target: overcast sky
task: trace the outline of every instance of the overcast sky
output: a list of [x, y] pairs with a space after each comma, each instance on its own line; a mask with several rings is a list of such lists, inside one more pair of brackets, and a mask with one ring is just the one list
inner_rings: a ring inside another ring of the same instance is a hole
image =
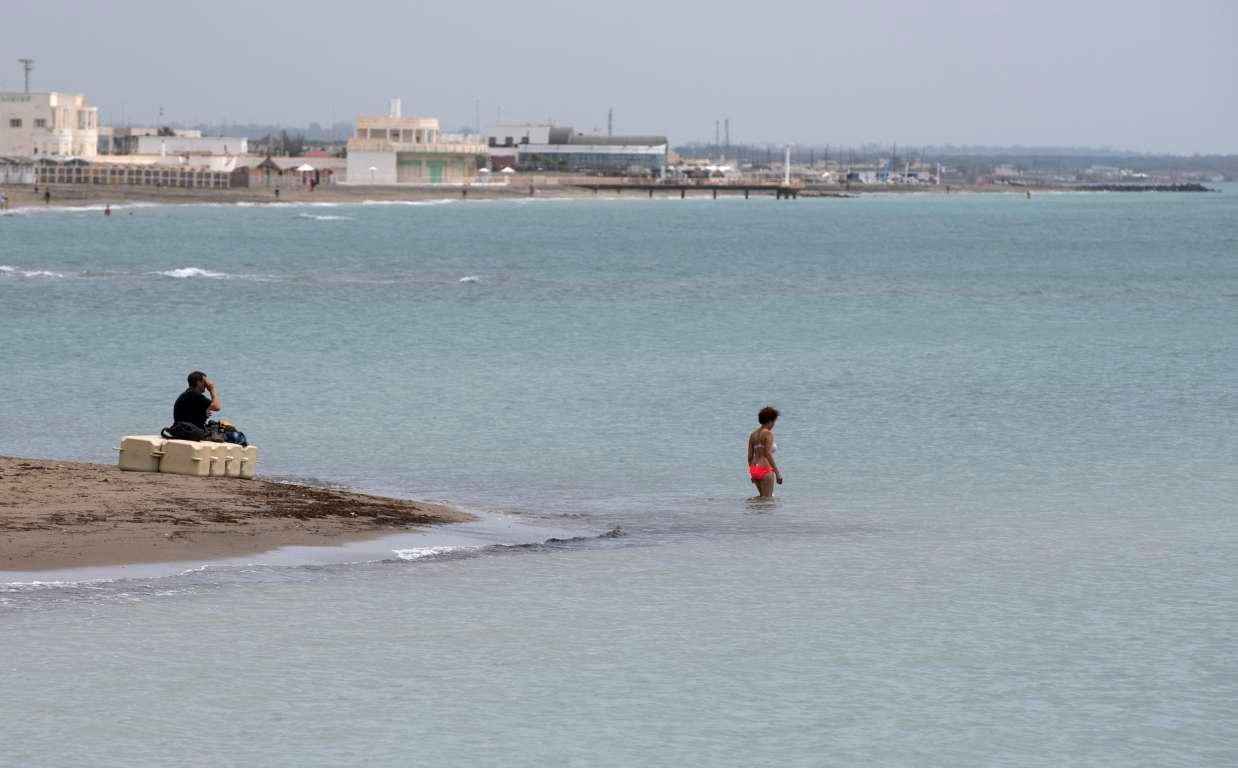
[[388, 97], [402, 96], [405, 115], [438, 116], [449, 131], [472, 124], [478, 99], [482, 122], [554, 120], [581, 130], [605, 129], [607, 108], [615, 108], [615, 132], [667, 134], [674, 143], [712, 140], [715, 120], [730, 116], [732, 142], [1081, 145], [1172, 152], [1238, 152], [1238, 3], [1231, 0], [1058, 0], [982, 1], [791, 0], [760, 3], [719, 0], [522, 0], [458, 2], [279, 0], [178, 3], [149, 0], [0, 0], [0, 90], [23, 87], [19, 56], [36, 58], [32, 89], [81, 92], [114, 124], [152, 124], [162, 104], [167, 122], [277, 122], [294, 127], [386, 112]]

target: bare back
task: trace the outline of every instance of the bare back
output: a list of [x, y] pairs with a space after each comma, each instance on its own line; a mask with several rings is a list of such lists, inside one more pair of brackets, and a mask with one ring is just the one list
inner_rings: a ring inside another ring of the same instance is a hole
[[750, 434], [748, 442], [748, 466], [767, 467], [771, 466], [769, 459], [772, 452], [777, 449], [774, 445], [772, 432], [763, 425]]

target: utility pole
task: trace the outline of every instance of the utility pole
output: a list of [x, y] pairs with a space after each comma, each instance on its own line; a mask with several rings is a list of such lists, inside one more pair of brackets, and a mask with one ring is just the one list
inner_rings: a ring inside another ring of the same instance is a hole
[[30, 93], [30, 74], [33, 68], [34, 59], [29, 58], [19, 58], [18, 61], [23, 65], [25, 84], [25, 93]]

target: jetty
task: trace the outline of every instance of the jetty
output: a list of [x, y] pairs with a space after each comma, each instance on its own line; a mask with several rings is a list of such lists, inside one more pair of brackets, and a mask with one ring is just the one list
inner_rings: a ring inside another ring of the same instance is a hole
[[709, 194], [716, 200], [720, 194], [735, 196], [742, 194], [745, 199], [749, 199], [751, 195], [770, 195], [780, 200], [789, 200], [798, 199], [801, 194], [814, 197], [848, 197], [852, 196], [841, 192], [806, 191], [802, 186], [753, 182], [685, 183], [680, 182], [660, 183], [656, 182], [644, 183], [625, 183], [608, 182], [604, 183], [576, 183], [575, 187], [592, 191], [595, 196], [600, 192], [612, 192], [618, 195], [628, 192], [635, 194], [645, 193], [649, 198], [653, 198], [655, 193], [672, 196], [677, 192], [682, 200], [690, 193], [697, 194]]

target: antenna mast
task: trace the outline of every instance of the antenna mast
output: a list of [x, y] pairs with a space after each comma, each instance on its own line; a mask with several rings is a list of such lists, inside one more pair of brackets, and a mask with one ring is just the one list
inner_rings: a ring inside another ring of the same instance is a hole
[[30, 93], [30, 74], [33, 68], [34, 59], [30, 58], [19, 58], [18, 61], [23, 65], [25, 82], [25, 93]]

